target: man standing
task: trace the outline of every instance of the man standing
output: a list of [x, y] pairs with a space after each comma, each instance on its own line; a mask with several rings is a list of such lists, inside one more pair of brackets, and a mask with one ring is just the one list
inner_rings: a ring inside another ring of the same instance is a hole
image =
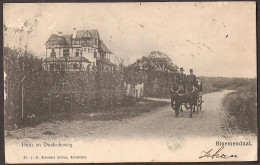
[[193, 69], [190, 69], [190, 75], [188, 75], [188, 81], [189, 85], [197, 86], [196, 85], [196, 75], [193, 74]]

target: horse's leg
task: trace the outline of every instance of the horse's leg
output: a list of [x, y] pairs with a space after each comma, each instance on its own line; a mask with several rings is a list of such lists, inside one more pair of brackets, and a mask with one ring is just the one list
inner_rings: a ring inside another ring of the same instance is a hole
[[183, 102], [181, 100], [180, 105], [180, 111], [183, 112], [182, 105]]
[[192, 100], [190, 100], [190, 108], [191, 106], [190, 111], [190, 118], [192, 118], [193, 108], [192, 109], [193, 105]]
[[175, 117], [177, 117], [179, 113], [179, 107], [180, 109], [179, 105], [179, 101], [178, 103], [176, 99], [175, 104]]
[[198, 113], [198, 101], [200, 100], [196, 99], [196, 103], [197, 115]]
[[178, 108], [175, 108], [175, 117], [177, 117], [179, 113], [179, 112]]
[[193, 100], [192, 99], [193, 103], [193, 112], [196, 113], [195, 108], [196, 104], [197, 105], [195, 101]]
[[191, 108], [190, 111], [190, 118], [192, 118], [192, 113], [193, 113]]
[[171, 106], [173, 109], [173, 96], [171, 94]]

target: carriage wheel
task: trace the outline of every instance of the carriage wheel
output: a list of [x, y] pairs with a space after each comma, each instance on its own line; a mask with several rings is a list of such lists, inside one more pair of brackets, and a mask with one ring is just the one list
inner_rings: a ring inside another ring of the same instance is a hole
[[202, 108], [203, 99], [202, 101], [202, 95], [200, 98], [200, 112]]

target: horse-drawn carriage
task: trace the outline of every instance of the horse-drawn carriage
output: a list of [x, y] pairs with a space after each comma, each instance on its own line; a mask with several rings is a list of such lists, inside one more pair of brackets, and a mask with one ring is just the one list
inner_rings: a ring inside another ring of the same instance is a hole
[[[197, 80], [195, 84], [180, 84], [174, 83], [170, 93], [171, 95], [171, 105], [174, 110], [175, 110], [175, 114], [176, 118], [179, 114], [179, 111], [183, 112], [182, 106], [184, 105], [186, 110], [189, 110], [190, 108], [190, 116], [192, 119], [192, 114], [196, 112], [197, 114], [200, 110], [201, 112], [203, 100], [202, 99], [202, 82], [199, 80]], [[197, 113], [195, 110], [196, 107]]]

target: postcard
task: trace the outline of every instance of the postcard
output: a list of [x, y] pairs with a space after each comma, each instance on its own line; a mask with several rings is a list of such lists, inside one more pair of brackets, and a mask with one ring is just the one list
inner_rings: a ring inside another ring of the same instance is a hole
[[4, 109], [5, 159], [7, 164], [22, 163], [79, 163], [140, 162], [206, 162], [257, 161], [257, 103], [256, 2], [222, 2], [180, 2], [90, 3], [4, 3], [4, 49], [3, 57], [4, 67]]

